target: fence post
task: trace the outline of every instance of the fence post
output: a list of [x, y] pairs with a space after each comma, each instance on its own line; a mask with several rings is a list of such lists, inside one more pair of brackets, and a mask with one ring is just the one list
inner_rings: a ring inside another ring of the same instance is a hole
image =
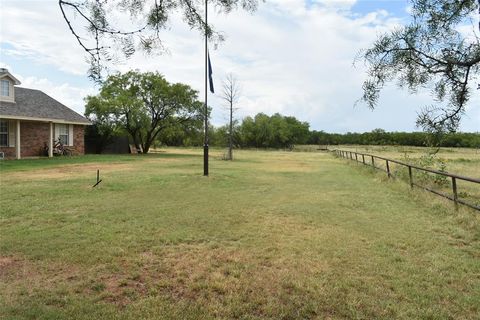
[[362, 161], [365, 166], [365, 158], [363, 153], [362, 155]]
[[458, 198], [457, 189], [456, 178], [454, 177], [452, 177], [452, 185], [454, 201], [455, 205], [455, 209], [458, 210]]
[[387, 175], [390, 179], [390, 171], [389, 162], [390, 161], [386, 160], [386, 167], [387, 171]]
[[371, 160], [373, 168], [375, 168], [374, 156], [372, 154], [371, 159]]
[[358, 155], [355, 151], [355, 159], [357, 163], [358, 161]]
[[413, 179], [412, 172], [412, 168], [409, 164], [408, 168], [409, 172], [409, 175], [410, 185], [413, 190]]

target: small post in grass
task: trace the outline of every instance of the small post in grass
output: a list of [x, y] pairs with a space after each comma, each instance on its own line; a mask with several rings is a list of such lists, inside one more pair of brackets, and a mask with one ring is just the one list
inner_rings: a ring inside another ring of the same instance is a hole
[[455, 205], [455, 209], [458, 210], [458, 196], [457, 189], [456, 178], [454, 177], [452, 177], [452, 184], [453, 194], [453, 198]]
[[391, 175], [390, 172], [389, 161], [387, 160], [386, 159], [386, 163], [387, 175], [389, 179]]
[[413, 190], [413, 180], [412, 171], [412, 167], [409, 165], [408, 167], [409, 173], [410, 186]]
[[100, 182], [102, 182], [101, 178], [100, 180], [99, 170], [97, 168], [97, 176], [96, 183], [92, 186], [93, 188], [97, 186]]

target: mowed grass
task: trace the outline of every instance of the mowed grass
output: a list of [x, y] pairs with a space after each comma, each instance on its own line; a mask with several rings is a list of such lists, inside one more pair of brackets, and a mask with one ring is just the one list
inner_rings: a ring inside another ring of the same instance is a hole
[[[451, 204], [422, 192], [412, 192], [405, 184], [387, 180], [383, 175], [324, 153], [303, 153], [238, 151], [234, 162], [220, 161], [220, 152], [213, 152], [210, 178], [202, 177], [202, 156], [200, 150], [169, 149], [160, 153], [147, 156], [91, 156], [67, 159], [8, 161], [1, 163], [0, 236], [0, 319], [287, 319], [395, 318], [412, 319], [478, 319], [480, 312], [480, 218], [477, 212], [462, 208], [456, 213]], [[97, 168], [101, 173], [102, 183], [93, 190]]]
[[[476, 178], [480, 178], [480, 148], [440, 148], [434, 157], [442, 161], [446, 164], [446, 171], [456, 174]], [[406, 162], [417, 159], [437, 150], [433, 148], [405, 146], [371, 146], [349, 145], [341, 145], [339, 146], [331, 146], [332, 149], [335, 148], [343, 150], [354, 151], [362, 153], [367, 153], [391, 159], [394, 159]]]
[[[422, 147], [400, 146], [372, 146], [342, 145], [337, 147], [338, 149], [370, 154], [390, 159], [400, 160], [405, 163], [409, 163], [416, 164], [422, 167], [426, 167], [472, 178], [480, 179], [480, 149], [468, 148], [440, 148], [432, 157], [434, 163], [415, 162], [422, 157], [428, 157], [431, 152], [437, 151], [437, 149]], [[413, 172], [413, 178], [414, 182], [447, 195], [453, 197], [452, 183], [451, 178], [444, 177], [437, 180], [438, 176], [434, 174], [422, 173], [414, 169]], [[457, 180], [458, 198], [470, 204], [480, 207], [480, 184], [461, 180]], [[390, 169], [395, 176], [408, 182], [408, 172], [406, 167], [398, 165], [394, 163], [390, 163]], [[378, 161], [374, 164], [386, 171], [386, 165], [384, 161]], [[371, 164], [371, 159], [367, 156], [365, 160], [368, 164]], [[440, 163], [445, 164], [444, 168], [440, 167]], [[360, 156], [358, 161], [363, 161]]]

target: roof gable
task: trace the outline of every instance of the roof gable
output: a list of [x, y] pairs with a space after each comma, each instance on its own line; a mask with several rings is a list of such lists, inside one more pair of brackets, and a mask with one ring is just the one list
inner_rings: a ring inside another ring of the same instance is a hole
[[4, 68], [0, 68], [0, 79], [2, 80], [6, 79], [10, 79], [14, 84], [15, 85], [20, 85], [21, 83], [18, 79], [13, 76], [8, 70]]

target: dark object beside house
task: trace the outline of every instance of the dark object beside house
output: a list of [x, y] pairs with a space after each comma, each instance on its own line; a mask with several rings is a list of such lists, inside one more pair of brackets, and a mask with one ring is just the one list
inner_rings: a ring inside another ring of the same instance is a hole
[[129, 140], [127, 136], [123, 136], [113, 137], [110, 142], [103, 146], [99, 146], [97, 141], [92, 137], [86, 136], [85, 143], [85, 153], [90, 154], [126, 154], [130, 153], [129, 144]]

